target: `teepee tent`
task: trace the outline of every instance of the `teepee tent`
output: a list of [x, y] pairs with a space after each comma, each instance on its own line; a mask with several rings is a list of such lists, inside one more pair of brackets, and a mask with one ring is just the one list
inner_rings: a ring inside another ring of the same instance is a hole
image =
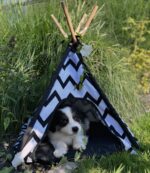
[[[39, 146], [42, 142], [51, 123], [54, 113], [59, 106], [68, 102], [75, 105], [81, 109], [89, 117], [91, 124], [90, 129], [89, 140], [86, 149], [82, 154], [89, 155], [99, 155], [109, 153], [125, 150], [135, 154], [135, 149], [140, 148], [135, 138], [127, 126], [119, 116], [118, 114], [111, 104], [106, 96], [96, 82], [90, 71], [84, 62], [82, 55], [78, 53], [77, 48], [79, 43], [75, 37], [73, 27], [70, 27], [70, 30], [73, 36], [73, 42], [69, 44], [65, 54], [62, 59], [53, 77], [40, 105], [38, 107], [33, 114], [33, 116], [27, 123], [23, 125], [19, 136], [14, 146], [14, 156], [12, 161], [12, 165], [16, 168], [18, 166], [23, 163], [31, 163], [34, 161], [35, 155], [38, 155]], [[89, 26], [89, 25], [94, 15], [92, 12], [89, 19], [86, 24]], [[68, 17], [68, 12], [65, 5], [63, 3], [64, 10], [67, 17]], [[70, 18], [67, 23], [70, 25]], [[93, 11], [96, 13], [96, 7]], [[81, 34], [85, 33], [86, 28], [83, 32]], [[52, 149], [48, 151], [54, 151]], [[53, 156], [51, 159], [55, 158]]]

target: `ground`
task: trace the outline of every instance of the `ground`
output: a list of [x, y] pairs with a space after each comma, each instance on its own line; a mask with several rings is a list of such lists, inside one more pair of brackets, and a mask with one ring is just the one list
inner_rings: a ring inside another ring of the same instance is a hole
[[[65, 171], [66, 173], [66, 169], [69, 171], [75, 168], [76, 168], [73, 172], [78, 173], [88, 173], [121, 173], [150, 173], [150, 120], [150, 113], [147, 113], [142, 116], [138, 118], [137, 118], [131, 123], [128, 124], [135, 135], [138, 138], [142, 151], [138, 151], [138, 155], [131, 155], [128, 153], [117, 153], [112, 155], [104, 156], [98, 159], [94, 157], [92, 158], [81, 159], [77, 159], [76, 163], [68, 163], [65, 161], [57, 166], [53, 171], [48, 170], [44, 171], [39, 167], [36, 168], [36, 172], [55, 173], [60, 173]], [[10, 156], [8, 150], [10, 144], [11, 146], [15, 139], [16, 138], [11, 135], [12, 136], [6, 136], [5, 138], [1, 138], [0, 147], [0, 173], [6, 173], [15, 172], [8, 161]], [[23, 172], [33, 172], [31, 168], [32, 167], [30, 167], [26, 167], [22, 169], [26, 171]], [[27, 168], [30, 169], [27, 171]], [[76, 167], [77, 164], [77, 168]]]

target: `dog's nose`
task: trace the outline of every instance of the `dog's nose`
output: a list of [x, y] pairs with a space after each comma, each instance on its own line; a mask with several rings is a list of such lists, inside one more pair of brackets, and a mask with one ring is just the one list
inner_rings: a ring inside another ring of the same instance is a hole
[[75, 133], [77, 133], [79, 129], [77, 128], [79, 127], [74, 126], [76, 127], [72, 127], [72, 131]]

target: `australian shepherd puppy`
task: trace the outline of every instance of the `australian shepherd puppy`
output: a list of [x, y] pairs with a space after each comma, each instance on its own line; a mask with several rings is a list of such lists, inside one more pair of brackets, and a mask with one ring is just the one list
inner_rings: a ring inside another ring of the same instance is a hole
[[49, 139], [50, 143], [54, 146], [54, 151], [53, 153], [56, 158], [59, 158], [63, 156], [67, 153], [68, 149], [68, 146], [72, 146], [74, 150], [82, 150], [86, 149], [86, 146], [88, 138], [86, 135], [86, 132], [89, 128], [89, 123], [88, 119], [74, 108], [69, 106], [67, 106], [56, 110], [56, 111], [51, 122], [48, 134]]

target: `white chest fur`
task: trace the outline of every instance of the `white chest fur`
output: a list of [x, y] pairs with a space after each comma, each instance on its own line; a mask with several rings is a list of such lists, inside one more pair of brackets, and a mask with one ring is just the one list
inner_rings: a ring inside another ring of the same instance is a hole
[[60, 132], [53, 132], [55, 133], [49, 132], [48, 136], [49, 136], [50, 141], [54, 146], [56, 142], [57, 143], [59, 142], [57, 141], [62, 142], [63, 142], [67, 144], [68, 145], [72, 145], [74, 137], [74, 135], [69, 135], [69, 136], [64, 134]]

